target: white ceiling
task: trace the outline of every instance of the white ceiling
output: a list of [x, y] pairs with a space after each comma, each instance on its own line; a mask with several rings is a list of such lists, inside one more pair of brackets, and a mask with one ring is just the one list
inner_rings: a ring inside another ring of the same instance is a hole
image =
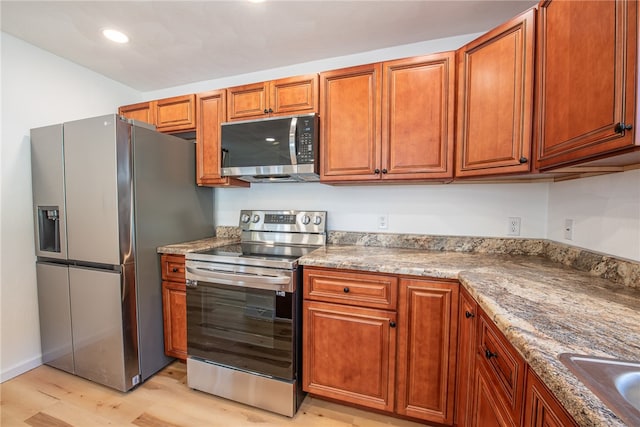
[[[220, 1], [20, 1], [1, 0], [0, 5], [2, 31], [141, 91], [150, 91], [181, 85], [406, 44], [489, 30], [537, 3], [533, 0], [371, 1], [288, 1], [268, 0], [264, 3], [254, 4], [246, 0]], [[132, 39], [128, 45], [117, 45], [103, 38], [100, 31], [107, 26], [125, 31]]]

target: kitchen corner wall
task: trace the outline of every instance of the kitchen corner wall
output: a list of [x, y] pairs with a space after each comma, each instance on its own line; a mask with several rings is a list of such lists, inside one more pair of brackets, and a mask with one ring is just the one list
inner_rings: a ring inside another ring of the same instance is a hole
[[[547, 237], [552, 240], [640, 262], [640, 170], [624, 172], [550, 184], [549, 191]], [[564, 233], [564, 226], [567, 219], [573, 220], [572, 240], [566, 239]]]

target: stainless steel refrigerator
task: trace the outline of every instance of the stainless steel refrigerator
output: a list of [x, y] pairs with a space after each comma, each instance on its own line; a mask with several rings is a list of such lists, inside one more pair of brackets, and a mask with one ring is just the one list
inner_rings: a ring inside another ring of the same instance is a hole
[[172, 136], [162, 134], [114, 114], [39, 128], [31, 130], [32, 181], [35, 225], [36, 264], [43, 363], [122, 391], [128, 390], [151, 376], [172, 361], [164, 353], [160, 262], [155, 248], [167, 244], [213, 236], [213, 195], [211, 189], [197, 187], [195, 181], [195, 143]]

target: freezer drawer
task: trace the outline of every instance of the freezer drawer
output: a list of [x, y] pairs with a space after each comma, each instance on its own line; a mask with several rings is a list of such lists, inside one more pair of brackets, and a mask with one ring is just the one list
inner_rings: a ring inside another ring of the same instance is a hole
[[74, 374], [74, 367], [71, 322], [71, 313], [69, 293], [69, 269], [67, 265], [60, 265], [38, 262], [36, 266], [41, 340], [43, 363]]
[[132, 312], [135, 313], [135, 297], [131, 288], [127, 289], [122, 272], [79, 267], [69, 267], [71, 311], [73, 326], [73, 334], [75, 369], [76, 375], [126, 392], [140, 381], [139, 375], [135, 320], [130, 318]]

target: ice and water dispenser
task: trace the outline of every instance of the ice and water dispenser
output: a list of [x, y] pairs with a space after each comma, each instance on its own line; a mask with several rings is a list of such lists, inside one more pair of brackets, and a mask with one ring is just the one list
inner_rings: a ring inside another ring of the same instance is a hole
[[58, 206], [38, 206], [39, 247], [40, 251], [55, 252], [60, 252], [60, 217], [59, 219], [60, 210]]

